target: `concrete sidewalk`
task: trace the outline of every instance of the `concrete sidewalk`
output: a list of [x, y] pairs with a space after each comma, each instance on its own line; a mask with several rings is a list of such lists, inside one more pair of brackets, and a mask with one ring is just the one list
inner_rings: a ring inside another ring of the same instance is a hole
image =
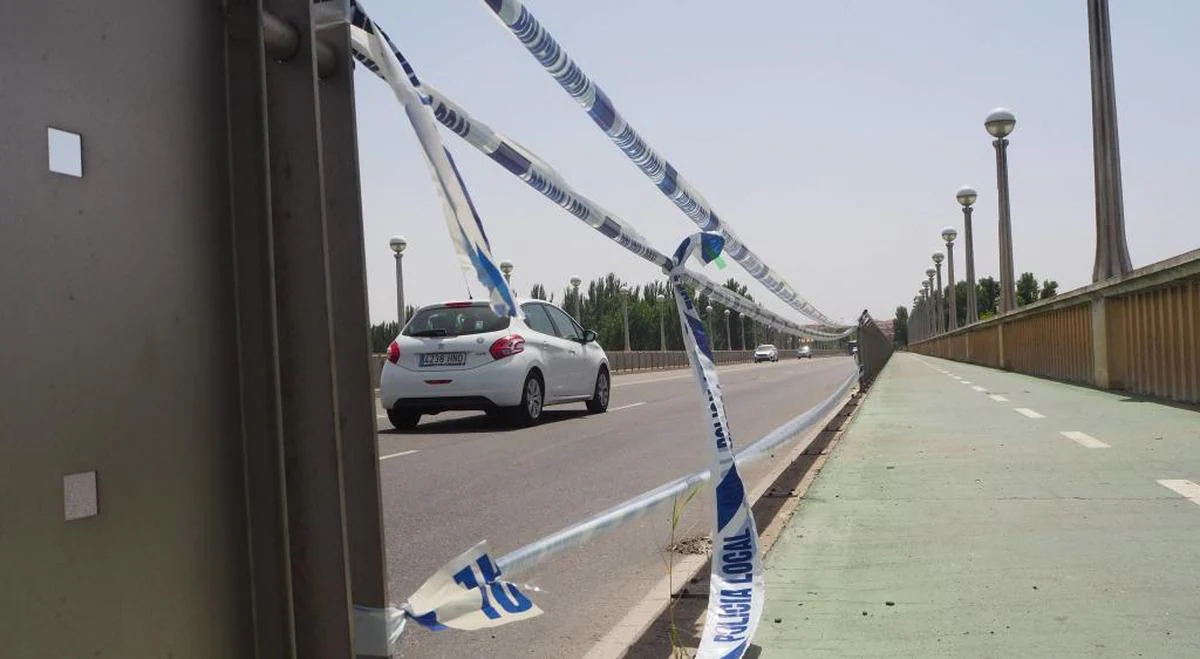
[[1200, 657], [1200, 486], [1200, 415], [1196, 411], [979, 367], [898, 353], [873, 387], [843, 439], [767, 559], [768, 605], [755, 640], [766, 657]]

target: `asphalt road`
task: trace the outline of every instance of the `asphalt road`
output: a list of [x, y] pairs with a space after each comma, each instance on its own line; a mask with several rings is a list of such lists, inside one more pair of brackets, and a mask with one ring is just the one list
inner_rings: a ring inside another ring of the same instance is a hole
[[[672, 479], [704, 468], [707, 460], [707, 437], [698, 389], [688, 370], [616, 376], [609, 413], [587, 416], [581, 404], [548, 408], [544, 423], [531, 429], [511, 430], [481, 414], [451, 413], [426, 418], [414, 433], [400, 434], [381, 419], [380, 445], [383, 509], [392, 600], [399, 604], [448, 559], [486, 538], [497, 557]], [[411, 624], [402, 643], [402, 657], [582, 657], [665, 573], [671, 535], [669, 506], [573, 551], [554, 558], [516, 580], [537, 587], [531, 597], [545, 613], [538, 618], [482, 632], [429, 632]], [[855, 367], [848, 357], [835, 357], [727, 367], [720, 370], [734, 442], [741, 447], [826, 398]], [[674, 535], [677, 540], [707, 535], [711, 522], [708, 495], [693, 499]], [[769, 463], [754, 464], [744, 475], [749, 490], [768, 472]]]

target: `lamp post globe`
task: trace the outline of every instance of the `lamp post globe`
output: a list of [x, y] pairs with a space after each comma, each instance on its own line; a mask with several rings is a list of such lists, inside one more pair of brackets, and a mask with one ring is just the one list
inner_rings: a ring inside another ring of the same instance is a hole
[[941, 235], [944, 241], [948, 243], [952, 243], [957, 238], [958, 234], [957, 230], [953, 227], [946, 227], [941, 230]]
[[931, 257], [936, 266], [941, 264], [945, 258], [945, 254], [939, 251], [940, 252], [934, 252]]
[[506, 259], [499, 262], [499, 267], [507, 283], [511, 284], [511, 274], [514, 269], [514, 265], [512, 261]]
[[990, 135], [998, 139], [1004, 138], [1011, 134], [1015, 128], [1016, 120], [1012, 111], [1006, 108], [1001, 107], [995, 109], [986, 116], [985, 123], [985, 128]]
[[973, 205], [976, 201], [978, 196], [977, 192], [972, 186], [963, 186], [956, 192], [956, 199], [961, 205], [965, 207]]
[[403, 253], [407, 246], [407, 240], [402, 236], [397, 235], [390, 238], [389, 245], [393, 252], [398, 255]]
[[570, 277], [569, 282], [573, 288], [577, 288], [581, 285], [582, 281], [581, 277], [576, 275]]
[[[926, 276], [931, 279], [936, 275], [936, 270], [931, 267], [925, 270]], [[923, 284], [927, 286], [927, 287], [933, 285], [927, 282]]]

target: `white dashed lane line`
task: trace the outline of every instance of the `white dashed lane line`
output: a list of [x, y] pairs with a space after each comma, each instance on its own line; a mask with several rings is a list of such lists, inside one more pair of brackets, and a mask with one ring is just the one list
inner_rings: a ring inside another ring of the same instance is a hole
[[643, 401], [641, 402], [637, 402], [609, 409], [608, 412], [614, 412], [637, 407], [648, 404]]
[[1015, 408], [1015, 411], [1029, 418], [1034, 419], [1040, 419], [1045, 418], [1045, 416], [1033, 410], [1026, 408]]
[[1061, 431], [1061, 435], [1087, 448], [1112, 448], [1106, 443], [1079, 431]]
[[1005, 403], [1010, 401], [1006, 397], [999, 395], [992, 394], [988, 397], [997, 402]]
[[1200, 485], [1189, 480], [1175, 479], [1164, 479], [1156, 481], [1161, 485], [1173, 491], [1196, 504], [1200, 506]]
[[387, 460], [393, 458], [414, 454], [420, 451], [416, 450], [408, 450], [400, 452], [386, 455], [380, 457], [379, 460], [382, 461]]
[[972, 386], [972, 389], [978, 392], [985, 392], [987, 391], [985, 387], [978, 386], [976, 385], [977, 386]]

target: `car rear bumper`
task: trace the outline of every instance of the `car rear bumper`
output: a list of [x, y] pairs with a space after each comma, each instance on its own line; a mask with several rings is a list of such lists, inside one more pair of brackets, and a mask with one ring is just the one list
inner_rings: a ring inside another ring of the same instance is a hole
[[485, 396], [444, 396], [442, 397], [408, 398], [400, 398], [395, 400], [389, 409], [418, 411], [424, 413], [435, 413], [447, 411], [470, 410], [495, 410], [501, 407]]
[[426, 372], [410, 370], [385, 362], [380, 379], [380, 402], [385, 409], [400, 409], [437, 411], [460, 410], [483, 410], [520, 405], [525, 376], [531, 366], [524, 360], [514, 360], [504, 364], [490, 364], [481, 368], [464, 371], [448, 371]]

